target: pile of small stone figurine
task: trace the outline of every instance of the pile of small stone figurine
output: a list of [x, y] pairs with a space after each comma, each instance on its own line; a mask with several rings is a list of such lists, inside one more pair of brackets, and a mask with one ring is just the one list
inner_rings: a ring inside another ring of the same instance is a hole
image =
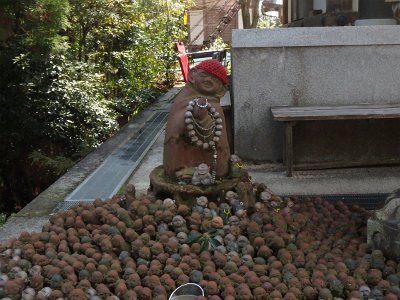
[[234, 191], [227, 191], [224, 199], [212, 201], [203, 196], [196, 198], [193, 204], [177, 203], [172, 198], [160, 199], [150, 194], [136, 197], [134, 191], [105, 201], [97, 200], [90, 204], [81, 204], [55, 214], [39, 233], [22, 232], [19, 237], [0, 245], [0, 299], [105, 299], [109, 300], [122, 299], [168, 299], [175, 288], [190, 282], [199, 284], [204, 290], [205, 295], [197, 299], [327, 299], [399, 299], [400, 265], [397, 261], [386, 259], [380, 250], [371, 249], [366, 242], [366, 220], [369, 212], [356, 205], [348, 206], [341, 202], [331, 203], [317, 197], [289, 198], [275, 196], [264, 184], [253, 184], [257, 201], [251, 214]]

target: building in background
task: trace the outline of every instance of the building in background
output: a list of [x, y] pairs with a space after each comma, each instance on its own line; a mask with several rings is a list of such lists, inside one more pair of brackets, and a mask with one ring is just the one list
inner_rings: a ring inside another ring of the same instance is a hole
[[217, 36], [221, 37], [225, 43], [229, 44], [231, 41], [231, 35], [232, 29], [243, 28], [240, 24], [240, 6], [237, 0], [194, 0], [195, 4], [188, 13], [189, 41], [187, 46], [190, 52], [203, 49], [208, 44], [214, 40]]
[[[281, 25], [289, 27], [339, 26], [366, 24], [364, 25], [398, 24], [396, 15], [400, 9], [400, 0], [262, 0], [260, 3], [261, 12], [265, 15], [279, 18]], [[187, 14], [188, 21], [189, 39], [187, 45], [188, 51], [197, 51], [203, 49], [215, 40], [219, 35], [225, 43], [230, 44], [232, 29], [242, 29], [243, 25], [240, 5], [238, 0], [194, 0], [195, 4]], [[369, 20], [367, 21], [358, 21], [359, 24], [355, 24], [358, 20]]]
[[283, 0], [283, 7], [282, 14], [283, 23], [290, 27], [295, 26], [302, 27], [325, 26], [369, 25], [393, 25], [398, 24], [396, 13], [400, 0]]

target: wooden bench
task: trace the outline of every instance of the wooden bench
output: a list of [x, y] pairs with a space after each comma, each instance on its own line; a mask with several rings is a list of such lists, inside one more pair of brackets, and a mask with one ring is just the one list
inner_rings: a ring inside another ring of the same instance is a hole
[[285, 154], [286, 172], [288, 177], [293, 176], [293, 126], [295, 126], [297, 122], [301, 121], [322, 120], [320, 121], [329, 120], [376, 119], [400, 118], [400, 104], [361, 104], [357, 105], [331, 106], [311, 106], [307, 107], [291, 106], [283, 106], [271, 107], [272, 116], [275, 121], [285, 122]]

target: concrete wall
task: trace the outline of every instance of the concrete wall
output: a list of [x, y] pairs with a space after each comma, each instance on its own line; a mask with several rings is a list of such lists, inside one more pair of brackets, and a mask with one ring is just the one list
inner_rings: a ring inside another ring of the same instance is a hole
[[[335, 27], [289, 28], [245, 30], [235, 30], [233, 34], [232, 67], [233, 80], [234, 136], [235, 152], [243, 158], [264, 161], [278, 161], [282, 159], [283, 125], [273, 121], [270, 110], [271, 106], [284, 105], [298, 105], [302, 106], [368, 103], [400, 103], [400, 26], [364, 26], [362, 27]], [[393, 141], [398, 139], [398, 123], [388, 125], [397, 129]], [[303, 138], [303, 132], [295, 132], [296, 136]], [[398, 145], [391, 152], [400, 150]], [[358, 146], [365, 149], [365, 144]], [[325, 134], [322, 130], [321, 137]]]

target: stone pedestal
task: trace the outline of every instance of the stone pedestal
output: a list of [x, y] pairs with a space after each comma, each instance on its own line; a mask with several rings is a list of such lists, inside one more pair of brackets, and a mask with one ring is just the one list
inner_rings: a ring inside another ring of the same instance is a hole
[[250, 209], [254, 207], [255, 199], [252, 189], [252, 185], [249, 179], [247, 172], [243, 171], [240, 177], [234, 178], [226, 178], [216, 181], [216, 183], [211, 185], [193, 185], [189, 184], [181, 185], [174, 181], [166, 175], [163, 166], [157, 166], [150, 174], [150, 191], [159, 197], [171, 197], [179, 203], [184, 203], [190, 205], [190, 206], [194, 204], [196, 197], [202, 196], [206, 196], [209, 200], [217, 203], [225, 201], [225, 193], [230, 190], [236, 191], [239, 195], [246, 208]]

